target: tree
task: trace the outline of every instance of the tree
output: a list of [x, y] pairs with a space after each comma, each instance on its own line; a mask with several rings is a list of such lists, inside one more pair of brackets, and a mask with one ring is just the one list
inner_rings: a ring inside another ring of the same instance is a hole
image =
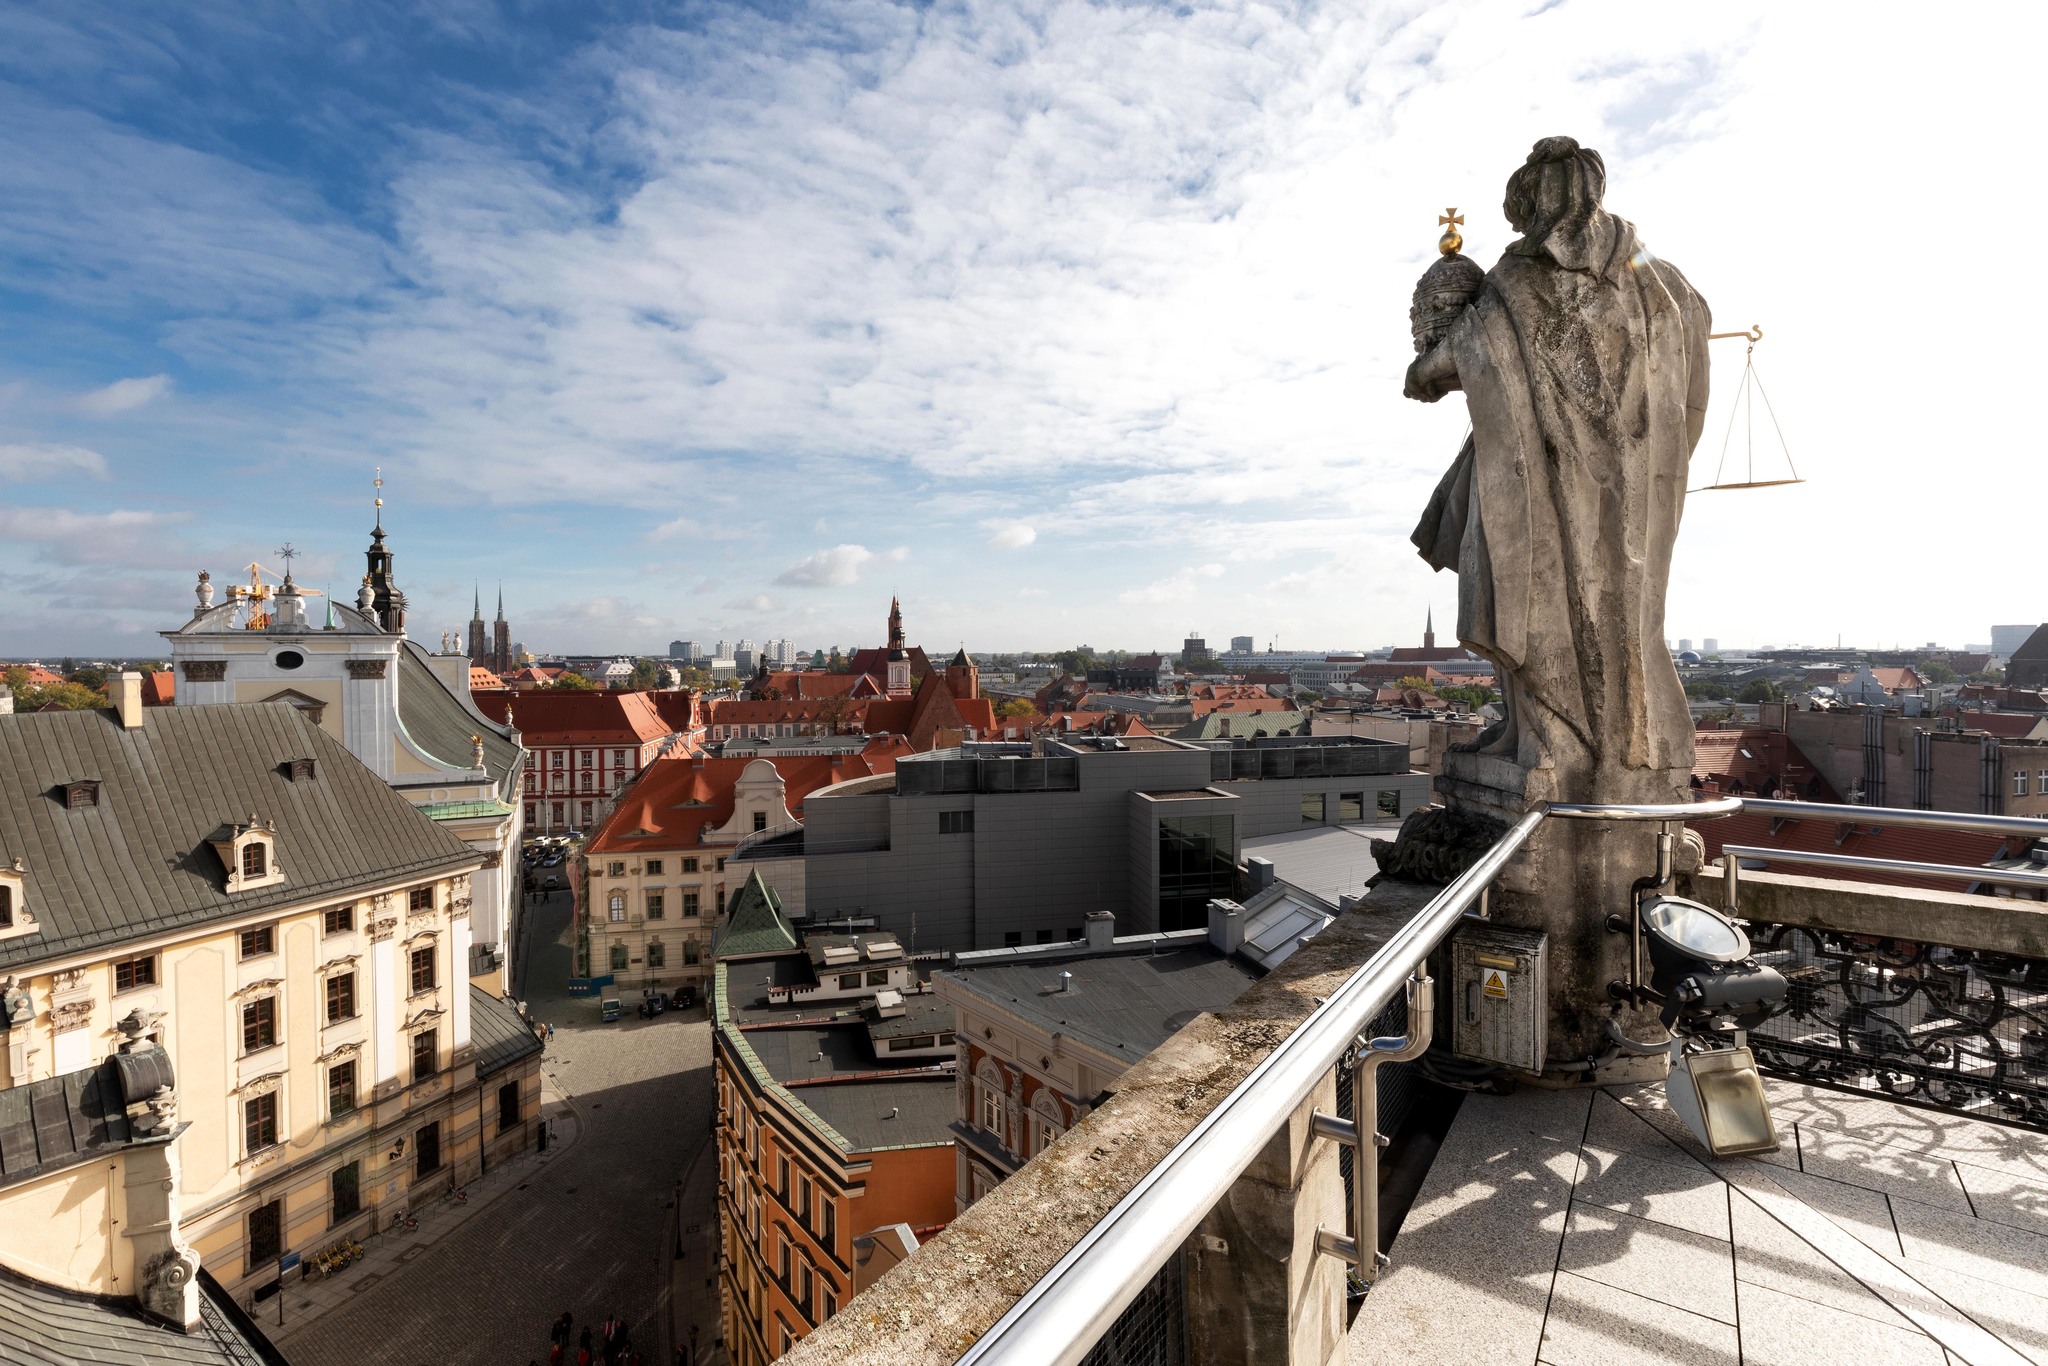
[[1952, 684], [1958, 681], [1958, 674], [1944, 662], [1937, 660], [1928, 660], [1916, 666], [1916, 672], [1929, 684], [1937, 686]]
[[661, 688], [664, 680], [665, 666], [652, 658], [640, 657], [635, 660], [633, 669], [627, 681], [627, 688], [635, 690], [652, 690]]
[[850, 723], [855, 713], [856, 705], [849, 696], [843, 693], [836, 693], [827, 696], [820, 701], [818, 719], [827, 729], [827, 734], [836, 735], [848, 733]]
[[1711, 700], [1718, 701], [1727, 700], [1731, 694], [1731, 690], [1726, 683], [1715, 680], [1703, 679], [1694, 679], [1685, 683], [1684, 687], [1688, 697], [1697, 700]]
[[107, 675], [105, 670], [91, 666], [86, 666], [70, 673], [67, 678], [68, 682], [78, 684], [90, 689], [101, 690], [105, 686]]
[[707, 670], [693, 666], [686, 666], [678, 670], [678, 687], [700, 690], [709, 689], [715, 681]]
[[599, 691], [599, 685], [575, 671], [563, 671], [550, 686], [550, 690], [571, 691]]
[[1031, 702], [1021, 699], [1012, 699], [1003, 702], [995, 708], [995, 716], [999, 719], [1009, 719], [1032, 715], [1036, 710]]
[[1462, 703], [1471, 710], [1475, 711], [1498, 700], [1498, 695], [1493, 688], [1482, 685], [1465, 686], [1446, 686], [1435, 689], [1437, 695], [1447, 701]]
[[6, 670], [4, 677], [14, 696], [15, 709], [20, 712], [36, 711], [52, 705], [62, 710], [84, 710], [102, 708], [108, 703], [102, 692], [75, 682], [67, 681], [39, 686], [31, 684], [26, 668], [14, 667]]
[[1068, 674], [1084, 678], [1091, 669], [1101, 667], [1104, 661], [1085, 650], [1077, 648], [1041, 658], [1048, 658]]
[[836, 673], [843, 673], [849, 670], [850, 664], [836, 644], [830, 650], [826, 667], [829, 672]]
[[1780, 701], [1783, 696], [1782, 689], [1773, 681], [1766, 679], [1755, 679], [1745, 684], [1737, 694], [1735, 699], [1741, 702], [1755, 704]]

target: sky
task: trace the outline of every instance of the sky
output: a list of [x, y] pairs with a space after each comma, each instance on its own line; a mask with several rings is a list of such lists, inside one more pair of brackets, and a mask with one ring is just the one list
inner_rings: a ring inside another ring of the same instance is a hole
[[502, 589], [515, 636], [533, 650], [659, 652], [674, 638], [792, 637], [804, 648], [879, 644], [891, 594], [927, 649], [1174, 649], [1187, 632], [1296, 650], [1414, 643], [1431, 608], [1448, 636], [1457, 586], [1418, 559], [1407, 535], [1466, 430], [1462, 400], [1404, 401], [1408, 300], [1451, 204], [1466, 215], [1466, 253], [1489, 266], [1512, 237], [1498, 207], [1506, 178], [1538, 137], [1567, 132], [1606, 157], [1609, 204], [1707, 297], [1718, 329], [1763, 326], [1753, 358], [1771, 409], [1733, 414], [1745, 344], [1714, 342], [1714, 399], [1692, 482], [1740, 468], [1805, 484], [1691, 497], [1673, 567], [1667, 634], [1739, 644], [1965, 645], [2046, 614], [2033, 555], [2034, 384], [2048, 352], [2014, 242], [2040, 213], [2039, 7], [1978, 7], [1967, 25], [1906, 5], [1476, 3], [528, 3], [0, 4], [0, 657], [152, 653], [190, 611], [199, 568], [223, 583], [290, 542], [302, 584], [353, 596], [379, 472], [412, 635], [433, 642]]

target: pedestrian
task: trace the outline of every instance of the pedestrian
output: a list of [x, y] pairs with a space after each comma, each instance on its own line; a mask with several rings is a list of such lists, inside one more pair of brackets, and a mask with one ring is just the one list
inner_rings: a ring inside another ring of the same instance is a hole
[[576, 1366], [592, 1366], [593, 1357], [591, 1349], [587, 1342], [579, 1346], [576, 1358]]
[[573, 1315], [566, 1308], [550, 1328], [550, 1341], [566, 1350], [570, 1343], [573, 1330]]
[[549, 1366], [564, 1366], [565, 1348], [564, 1344], [558, 1342], [551, 1344], [549, 1355]]
[[555, 1034], [555, 1028], [551, 1022], [546, 1023], [547, 1039], [551, 1042]]
[[582, 1330], [578, 1340], [579, 1350], [579, 1361], [587, 1364], [593, 1345], [593, 1334], [590, 1327], [585, 1326]]

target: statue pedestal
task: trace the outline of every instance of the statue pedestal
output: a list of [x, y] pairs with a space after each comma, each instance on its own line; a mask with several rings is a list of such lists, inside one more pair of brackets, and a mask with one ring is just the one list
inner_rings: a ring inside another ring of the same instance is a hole
[[[1616, 1017], [1630, 1038], [1648, 1041], [1664, 1036], [1653, 1009], [1623, 1008], [1617, 1017], [1608, 985], [1627, 976], [1631, 950], [1631, 936], [1607, 929], [1607, 916], [1631, 913], [1634, 882], [1655, 871], [1657, 825], [1652, 822], [1555, 819], [1544, 822], [1495, 883], [1490, 902], [1491, 918], [1501, 924], [1540, 929], [1549, 934], [1549, 1058], [1552, 1063], [1572, 1063], [1608, 1052], [1605, 1022]], [[1380, 861], [1390, 875], [1448, 881], [1501, 832], [1543, 801], [1557, 799], [1550, 770], [1528, 770], [1508, 758], [1473, 752], [1451, 752], [1435, 785], [1443, 810], [1418, 814]], [[1602, 1083], [1662, 1079], [1669, 1067], [1664, 1055], [1621, 1055], [1597, 1074]], [[1584, 1071], [1546, 1071], [1540, 1081], [1562, 1085], [1585, 1083]], [[1626, 790], [1602, 795], [1603, 800], [1675, 800], [1673, 796]]]

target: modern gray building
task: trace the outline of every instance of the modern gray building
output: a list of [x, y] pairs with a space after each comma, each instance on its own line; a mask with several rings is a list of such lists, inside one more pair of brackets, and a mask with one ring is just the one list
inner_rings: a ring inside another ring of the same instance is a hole
[[996, 948], [1079, 938], [1090, 912], [1109, 912], [1125, 935], [1200, 928], [1210, 899], [1242, 895], [1242, 841], [1322, 825], [1361, 825], [1398, 819], [1428, 802], [1430, 778], [1409, 768], [1407, 745], [1353, 737], [1287, 737], [1199, 744], [1154, 737], [1047, 740], [1040, 745], [975, 744], [898, 761], [895, 772], [823, 788], [806, 797], [801, 853], [786, 839], [760, 848], [759, 857], [804, 857], [808, 912], [813, 921], [849, 917], [895, 933], [915, 950]]

